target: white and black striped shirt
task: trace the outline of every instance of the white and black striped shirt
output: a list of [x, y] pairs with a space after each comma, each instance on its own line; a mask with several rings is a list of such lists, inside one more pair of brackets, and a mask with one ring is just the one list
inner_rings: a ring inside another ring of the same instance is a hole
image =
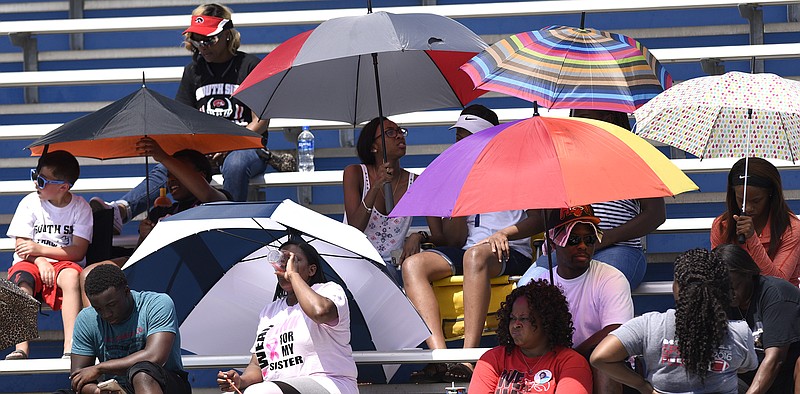
[[[640, 213], [641, 209], [639, 200], [619, 200], [615, 201], [591, 204], [595, 215], [601, 219], [599, 226], [601, 230], [605, 230], [615, 228], [627, 222]], [[642, 243], [641, 238], [636, 238], [625, 241], [618, 242], [614, 245], [628, 246], [633, 247], [642, 248]]]

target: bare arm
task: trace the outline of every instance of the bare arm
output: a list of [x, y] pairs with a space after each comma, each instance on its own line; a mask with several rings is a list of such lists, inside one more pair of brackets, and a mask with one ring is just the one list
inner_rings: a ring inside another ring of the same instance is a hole
[[611, 334], [603, 339], [592, 353], [590, 359], [591, 365], [616, 381], [636, 389], [641, 393], [654, 393], [655, 391], [652, 385], [641, 376], [624, 364], [625, 360], [630, 356], [618, 338]]
[[316, 293], [306, 282], [298, 272], [295, 265], [294, 254], [290, 253], [290, 256], [286, 266], [286, 270], [283, 274], [285, 279], [291, 283], [295, 295], [304, 313], [316, 323], [321, 324], [330, 323], [338, 318], [338, 311], [335, 304], [331, 300]]
[[28, 238], [17, 237], [15, 241], [15, 252], [22, 258], [30, 262], [36, 263], [36, 258], [43, 257], [61, 261], [72, 261], [77, 262], [84, 259], [90, 241], [77, 236], [72, 236], [72, 245], [64, 247], [54, 247], [38, 243]]
[[70, 357], [71, 360], [70, 375], [71, 386], [74, 391], [81, 394], [94, 394], [97, 390], [97, 378], [87, 381], [88, 375], [80, 376], [76, 372], [95, 366], [95, 357], [72, 354]]
[[163, 366], [168, 359], [176, 334], [169, 332], [158, 332], [147, 336], [145, 348], [122, 358], [108, 360], [94, 365], [94, 357], [75, 355], [71, 355], [71, 372], [70, 377], [73, 389], [82, 393], [94, 393], [90, 385], [96, 385], [98, 377], [104, 374], [125, 375], [130, 367], [138, 362], [147, 361]]
[[171, 175], [175, 176], [189, 191], [194, 196], [202, 202], [222, 201], [226, 200], [226, 196], [220, 191], [211, 186], [204, 177], [203, 174], [191, 166], [167, 154], [153, 138], [145, 137], [137, 141], [136, 148], [141, 155], [149, 155], [165, 166]]
[[597, 345], [605, 338], [609, 335], [608, 334], [621, 326], [621, 324], [611, 324], [598, 331], [578, 345], [574, 346], [574, 350], [576, 351], [588, 359]]
[[544, 231], [545, 228], [542, 216], [542, 210], [535, 210], [531, 209], [526, 211], [528, 217], [513, 225], [498, 231], [486, 239], [478, 243], [487, 243], [491, 245], [492, 250], [500, 261], [507, 257], [509, 252], [509, 247], [508, 240], [514, 240], [523, 239]]
[[640, 213], [625, 223], [615, 228], [603, 231], [603, 242], [596, 246], [597, 250], [613, 245], [615, 243], [645, 236], [658, 228], [666, 219], [665, 205], [664, 198], [648, 198], [639, 200], [640, 206]]
[[766, 393], [771, 387], [786, 358], [788, 351], [788, 346], [783, 346], [779, 347], [771, 347], [764, 349], [765, 356], [758, 368], [751, 384], [746, 393], [749, 394], [757, 394]]
[[218, 372], [217, 383], [221, 391], [230, 392], [235, 390], [228, 381], [228, 378], [239, 389], [241, 390], [251, 385], [263, 382], [263, 376], [255, 354], [253, 354], [250, 361], [243, 374], [239, 375], [237, 371], [231, 369], [231, 370], [224, 372], [222, 371]]
[[345, 168], [343, 178], [344, 204], [348, 224], [362, 231], [366, 228], [368, 222], [371, 215], [371, 210], [379, 194], [380, 188], [377, 184], [367, 192], [362, 203], [362, 187], [363, 183], [361, 167], [358, 165], [350, 165]]
[[252, 117], [253, 120], [245, 127], [252, 131], [262, 135], [268, 138], [268, 127], [271, 120], [267, 118], [261, 119], [257, 116], [255, 112], [251, 111]]

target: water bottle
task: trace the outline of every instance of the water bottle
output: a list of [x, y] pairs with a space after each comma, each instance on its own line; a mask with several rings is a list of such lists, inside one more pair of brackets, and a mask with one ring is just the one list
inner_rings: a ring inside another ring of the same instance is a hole
[[301, 132], [298, 137], [297, 144], [298, 166], [298, 171], [303, 172], [310, 172], [314, 171], [314, 136], [307, 126], [303, 126]]

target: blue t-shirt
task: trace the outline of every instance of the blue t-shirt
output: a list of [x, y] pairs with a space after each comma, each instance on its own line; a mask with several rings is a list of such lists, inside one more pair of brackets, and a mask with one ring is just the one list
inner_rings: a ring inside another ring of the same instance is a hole
[[[75, 323], [72, 349], [72, 353], [79, 355], [97, 357], [100, 362], [112, 359], [122, 358], [144, 349], [149, 335], [161, 332], [171, 332], [176, 335], [170, 355], [164, 367], [168, 371], [179, 371], [183, 369], [180, 353], [180, 337], [176, 317], [174, 303], [168, 295], [160, 293], [131, 291], [134, 307], [130, 317], [125, 321], [116, 325], [112, 325], [100, 318], [95, 309], [91, 307], [85, 308], [80, 312]], [[114, 378], [122, 384], [127, 383], [127, 376], [107, 376], [106, 379]]]

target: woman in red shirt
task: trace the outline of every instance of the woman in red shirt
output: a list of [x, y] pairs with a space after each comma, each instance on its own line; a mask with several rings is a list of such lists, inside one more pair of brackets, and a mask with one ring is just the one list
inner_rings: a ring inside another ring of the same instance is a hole
[[746, 175], [747, 183], [745, 213], [741, 209], [745, 193], [745, 159], [738, 160], [732, 167], [728, 176], [726, 202], [727, 210], [713, 221], [710, 237], [712, 249], [721, 244], [735, 244], [747, 251], [765, 275], [782, 278], [797, 286], [800, 273], [800, 221], [788, 207], [784, 198], [780, 174], [775, 166], [763, 158], [751, 157], [748, 161]]
[[486, 352], [479, 360], [474, 371], [469, 388], [470, 394], [507, 393], [554, 393], [587, 394], [592, 392], [592, 372], [586, 359], [571, 348], [573, 327], [566, 299], [561, 290], [543, 280], [537, 280], [516, 289], [508, 296], [497, 313], [499, 321], [497, 334], [500, 345]]

